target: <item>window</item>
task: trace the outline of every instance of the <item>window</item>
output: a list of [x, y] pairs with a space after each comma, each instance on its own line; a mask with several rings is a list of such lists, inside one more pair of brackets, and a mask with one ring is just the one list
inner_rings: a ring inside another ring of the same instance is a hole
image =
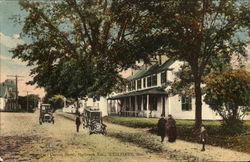
[[182, 96], [181, 100], [182, 104], [182, 111], [188, 111], [192, 110], [192, 98], [189, 96]]
[[141, 89], [141, 79], [138, 79], [137, 82], [137, 89]]
[[142, 98], [142, 96], [137, 96], [137, 104], [138, 110], [141, 110]]
[[150, 87], [151, 85], [151, 76], [147, 77], [147, 87]]
[[154, 110], [157, 111], [157, 96], [153, 95], [150, 95], [149, 99], [150, 109], [150, 110]]
[[134, 80], [132, 81], [131, 82], [131, 86], [132, 90], [135, 90], [136, 88], [136, 81]]
[[156, 86], [157, 84], [157, 75], [154, 75], [151, 77], [152, 81], [152, 86]]
[[165, 71], [161, 73], [161, 82], [162, 84], [167, 82], [167, 71]]
[[143, 78], [143, 88], [146, 88], [146, 78]]
[[129, 82], [128, 85], [128, 91], [131, 91], [131, 82]]

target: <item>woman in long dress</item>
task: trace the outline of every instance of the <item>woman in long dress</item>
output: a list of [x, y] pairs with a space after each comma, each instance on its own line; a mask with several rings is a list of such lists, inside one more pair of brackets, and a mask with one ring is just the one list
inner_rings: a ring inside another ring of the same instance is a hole
[[168, 118], [166, 124], [166, 131], [168, 132], [166, 132], [168, 136], [168, 141], [171, 142], [175, 142], [176, 140], [176, 123], [172, 116], [173, 115], [168, 115]]

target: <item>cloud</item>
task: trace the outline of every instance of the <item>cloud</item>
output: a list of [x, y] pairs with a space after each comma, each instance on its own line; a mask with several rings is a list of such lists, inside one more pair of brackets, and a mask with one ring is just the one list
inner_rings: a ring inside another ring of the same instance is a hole
[[25, 43], [21, 38], [20, 40], [20, 35], [18, 34], [13, 34], [13, 36], [8, 36], [1, 32], [0, 33], [0, 44], [9, 48], [14, 48], [18, 45], [20, 44], [24, 44]]
[[26, 66], [27, 64], [27, 62], [22, 62], [21, 60], [17, 59], [13, 59], [9, 57], [4, 56], [0, 56], [0, 60], [7, 61], [11, 62], [13, 64], [22, 65]]

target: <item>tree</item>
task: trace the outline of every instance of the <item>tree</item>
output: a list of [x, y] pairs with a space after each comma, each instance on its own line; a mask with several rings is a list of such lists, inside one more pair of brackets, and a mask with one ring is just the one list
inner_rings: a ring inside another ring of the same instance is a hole
[[19, 5], [29, 14], [23, 21], [24, 25], [21, 35], [22, 38], [27, 40], [25, 44], [18, 46], [12, 50], [14, 59], [15, 57], [28, 62], [28, 66], [33, 66], [31, 74], [34, 78], [29, 84], [37, 84], [39, 87], [44, 87], [50, 97], [56, 94], [61, 94], [67, 97], [71, 97], [77, 100], [81, 97], [93, 92], [97, 95], [103, 95], [111, 92], [115, 84], [121, 80], [119, 72], [133, 65], [138, 60], [144, 57], [144, 54], [135, 55], [131, 52], [131, 48], [134, 48], [133, 43], [133, 39], [138, 31], [136, 27], [137, 21], [140, 17], [139, 13], [134, 7], [126, 5], [119, 5], [121, 2], [117, 0], [89, 0], [79, 1], [73, 0], [51, 1], [36, 2], [24, 0]]
[[60, 109], [64, 107], [64, 103], [65, 97], [61, 95], [54, 95], [53, 97], [49, 98], [49, 103], [50, 103], [52, 108], [53, 108], [54, 111], [58, 109]]
[[19, 96], [18, 100], [18, 104], [19, 103], [21, 107], [21, 111], [29, 112], [33, 112], [34, 111], [37, 106], [38, 108], [38, 103], [40, 99], [38, 95], [36, 95], [30, 94], [32, 95], [24, 96]]
[[242, 132], [243, 125], [242, 120], [245, 115], [250, 111], [250, 72], [242, 69], [236, 69], [234, 70], [229, 70], [222, 73], [220, 72], [215, 72], [209, 75], [205, 79], [206, 86], [205, 89], [206, 94], [205, 97], [205, 102], [217, 113], [222, 117], [223, 121], [223, 127], [227, 132], [232, 134], [234, 133], [238, 133]]
[[[246, 57], [245, 49], [247, 41], [249, 38], [249, 29], [250, 25], [249, 19], [250, 12], [249, 1], [229, 0], [226, 1], [222, 0], [161, 0], [159, 1], [139, 1], [138, 6], [139, 10], [144, 10], [148, 15], [149, 22], [154, 22], [147, 27], [151, 28], [150, 32], [139, 35], [153, 44], [154, 48], [153, 54], [156, 55], [160, 53], [167, 55], [168, 57], [177, 59], [185, 62], [183, 69], [190, 69], [188, 70], [184, 70], [191, 74], [189, 78], [183, 78], [193, 84], [185, 84], [194, 88], [195, 104], [195, 128], [199, 130], [202, 120], [202, 95], [201, 86], [203, 77], [212, 71], [218, 69], [223, 69], [222, 64], [229, 64], [233, 55]], [[145, 51], [143, 44], [139, 52]], [[244, 36], [239, 36], [243, 34]]]

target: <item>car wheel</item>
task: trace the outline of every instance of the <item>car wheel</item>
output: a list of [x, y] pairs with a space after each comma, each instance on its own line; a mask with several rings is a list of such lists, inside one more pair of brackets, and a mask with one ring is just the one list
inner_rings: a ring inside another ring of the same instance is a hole
[[91, 135], [92, 133], [90, 126], [88, 129], [88, 134]]

